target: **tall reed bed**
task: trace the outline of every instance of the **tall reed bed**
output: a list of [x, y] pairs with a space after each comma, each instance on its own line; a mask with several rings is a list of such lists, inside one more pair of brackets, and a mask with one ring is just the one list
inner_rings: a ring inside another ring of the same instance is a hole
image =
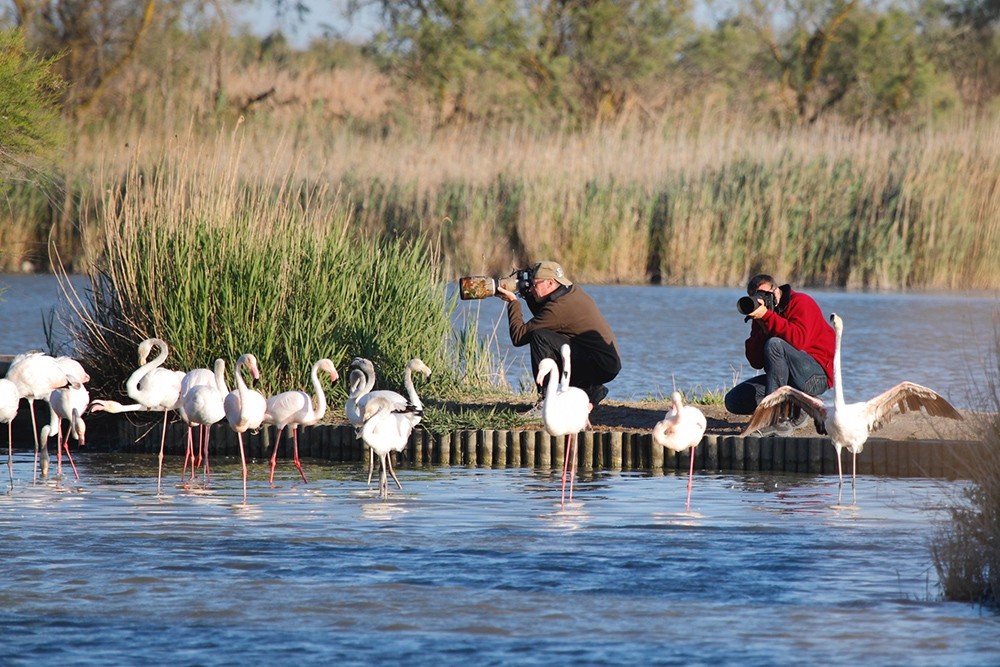
[[[471, 368], [484, 363], [475, 350], [457, 349], [450, 318], [455, 304], [446, 300], [435, 249], [422, 239], [358, 235], [349, 201], [335, 193], [302, 184], [292, 171], [272, 170], [251, 184], [240, 179], [243, 143], [239, 139], [224, 137], [208, 146], [189, 140], [149, 161], [137, 150], [119, 186], [106, 192], [94, 243], [99, 250], [92, 273], [92, 290], [80, 300], [81, 319], [73, 332], [82, 361], [93, 370], [93, 392], [118, 394], [136, 364], [136, 344], [148, 336], [163, 338], [172, 346], [169, 368], [210, 367], [217, 356], [231, 363], [242, 353], [252, 352], [260, 359], [265, 393], [308, 387], [309, 370], [316, 359], [329, 356], [346, 377], [347, 364], [353, 356], [366, 356], [376, 364], [382, 386], [401, 388], [404, 365], [411, 357], [420, 357], [435, 371], [427, 388], [444, 394], [468, 380], [454, 360], [461, 351]], [[335, 387], [335, 395], [344, 396], [346, 381]]]
[[[580, 281], [739, 286], [750, 274], [762, 269], [801, 284], [880, 288], [995, 288], [1000, 286], [1000, 128], [994, 117], [921, 130], [821, 127], [767, 132], [727, 118], [714, 124], [678, 121], [658, 128], [538, 133], [516, 128], [475, 127], [379, 136], [299, 123], [285, 133], [264, 117], [248, 120], [243, 158], [233, 168], [247, 187], [266, 187], [275, 174], [301, 174], [309, 180], [312, 205], [327, 206], [327, 198], [349, 199], [352, 224], [365, 239], [392, 236], [423, 240], [440, 250], [441, 275], [448, 279], [470, 272], [505, 273], [527, 261], [547, 257], [559, 259]], [[106, 146], [122, 144], [122, 137], [85, 137], [75, 155], [111, 161]], [[78, 163], [73, 181], [92, 180], [94, 192], [116, 187], [94, 164]], [[224, 155], [229, 150], [222, 136], [203, 138], [206, 151]], [[174, 138], [147, 131], [143, 142], [173, 143]]]
[[970, 485], [952, 500], [950, 510], [950, 520], [943, 523], [932, 542], [932, 556], [946, 599], [980, 604], [1000, 610], [1000, 328], [995, 335], [994, 372], [984, 391], [984, 413], [978, 426], [984, 445], [983, 456], [968, 466], [971, 476]]

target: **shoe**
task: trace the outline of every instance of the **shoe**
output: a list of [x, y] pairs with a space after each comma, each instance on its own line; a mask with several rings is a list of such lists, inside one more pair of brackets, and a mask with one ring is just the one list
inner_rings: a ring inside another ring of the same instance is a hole
[[588, 396], [593, 407], [596, 408], [600, 402], [604, 400], [610, 391], [602, 384], [591, 387], [588, 391]]
[[786, 418], [780, 420], [776, 423], [771, 425], [765, 426], [750, 434], [757, 437], [771, 437], [776, 436], [781, 437], [790, 435], [797, 429], [805, 425], [808, 420], [808, 416], [804, 413], [800, 413], [799, 417], [794, 419]]
[[517, 414], [521, 417], [529, 419], [542, 419], [542, 402], [539, 401], [526, 410]]

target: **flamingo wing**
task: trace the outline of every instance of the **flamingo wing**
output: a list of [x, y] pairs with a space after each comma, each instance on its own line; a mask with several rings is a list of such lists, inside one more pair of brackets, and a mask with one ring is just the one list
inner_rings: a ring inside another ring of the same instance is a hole
[[303, 391], [289, 391], [272, 396], [267, 399], [265, 416], [264, 420], [269, 423], [279, 425], [287, 425], [292, 419], [305, 414], [312, 409], [312, 398]]
[[796, 408], [804, 411], [811, 416], [817, 424], [824, 424], [827, 413], [827, 408], [820, 398], [811, 396], [801, 391], [786, 385], [779, 388], [764, 398], [758, 405], [749, 422], [741, 435], [745, 436], [766, 426], [775, 424], [783, 418], [791, 416]]
[[893, 415], [922, 409], [930, 416], [944, 417], [959, 420], [963, 419], [962, 415], [944, 398], [930, 388], [905, 380], [867, 402], [867, 422], [869, 431], [877, 430], [892, 419]]

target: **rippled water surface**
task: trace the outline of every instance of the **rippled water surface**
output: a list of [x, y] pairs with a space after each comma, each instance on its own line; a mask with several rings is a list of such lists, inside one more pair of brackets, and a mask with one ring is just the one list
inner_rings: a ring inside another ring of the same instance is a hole
[[302, 484], [291, 465], [279, 467], [274, 489], [266, 484], [266, 465], [254, 463], [248, 504], [242, 505], [238, 466], [217, 460], [211, 480], [180, 487], [176, 460], [167, 459], [168, 484], [157, 498], [155, 457], [76, 454], [81, 479], [32, 483], [31, 455], [16, 454], [14, 490], [0, 496], [2, 665], [223, 664], [487, 664], [1000, 665], [1000, 619], [969, 605], [940, 602], [928, 546], [947, 496], [960, 491], [957, 483], [860, 477], [856, 505], [838, 508], [836, 480], [801, 476], [696, 476], [690, 515], [683, 512], [686, 476], [602, 473], [580, 480], [572, 503], [560, 510], [558, 474], [521, 469], [399, 469], [403, 489], [383, 501], [366, 487], [361, 467], [307, 465], [309, 484]]

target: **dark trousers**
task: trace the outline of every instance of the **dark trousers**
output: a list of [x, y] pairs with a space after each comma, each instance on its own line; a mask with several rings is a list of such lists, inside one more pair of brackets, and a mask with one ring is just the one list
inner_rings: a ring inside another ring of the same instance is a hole
[[561, 374], [562, 368], [561, 345], [570, 344], [571, 370], [570, 385], [587, 390], [591, 387], [613, 380], [621, 369], [620, 360], [607, 358], [603, 355], [594, 354], [592, 350], [577, 345], [565, 335], [545, 329], [537, 329], [530, 336], [529, 343], [533, 378], [537, 376], [540, 359], [549, 358], [555, 359]]
[[725, 404], [728, 411], [735, 414], [752, 414], [763, 398], [782, 386], [789, 385], [812, 396], [818, 396], [826, 391], [828, 386], [826, 373], [821, 365], [810, 355], [796, 349], [782, 339], [773, 337], [766, 341], [764, 349], [764, 374], [749, 379], [733, 387], [725, 396]]

